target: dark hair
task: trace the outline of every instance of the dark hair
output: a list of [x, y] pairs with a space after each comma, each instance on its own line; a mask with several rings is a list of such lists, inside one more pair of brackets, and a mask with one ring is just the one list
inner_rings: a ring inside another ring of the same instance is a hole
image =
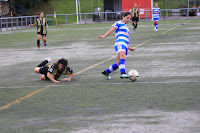
[[63, 64], [65, 67], [64, 69], [63, 67], [63, 72], [64, 70], [68, 65], [68, 60], [63, 58], [59, 60], [55, 63], [54, 64], [55, 68], [59, 68], [58, 67], [59, 64]]
[[124, 16], [125, 17], [129, 15], [131, 15], [131, 13], [129, 12], [122, 12], [121, 17], [122, 20]]
[[36, 14], [39, 15], [44, 12], [41, 11]]
[[58, 65], [59, 63], [64, 65], [66, 68], [68, 64], [68, 60], [63, 58], [59, 60], [58, 61]]

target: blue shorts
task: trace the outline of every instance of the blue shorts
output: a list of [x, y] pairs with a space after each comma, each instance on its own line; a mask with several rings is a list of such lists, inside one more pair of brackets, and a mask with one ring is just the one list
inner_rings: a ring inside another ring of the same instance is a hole
[[128, 48], [124, 45], [116, 45], [115, 48], [116, 52], [118, 53], [122, 51], [125, 51], [127, 56], [128, 52]]
[[153, 22], [159, 21], [159, 18], [153, 18]]

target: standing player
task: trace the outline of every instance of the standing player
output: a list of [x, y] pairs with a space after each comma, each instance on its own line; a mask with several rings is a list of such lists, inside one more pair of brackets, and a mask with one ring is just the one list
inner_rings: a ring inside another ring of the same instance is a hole
[[37, 45], [39, 50], [40, 48], [40, 42], [41, 36], [42, 36], [44, 44], [45, 47], [47, 45], [46, 41], [47, 31], [48, 26], [46, 18], [44, 18], [44, 13], [43, 12], [39, 12], [39, 14], [38, 12], [39, 18], [37, 18], [35, 23], [33, 24], [29, 24], [29, 26], [37, 26]]
[[98, 38], [98, 39], [102, 39], [106, 37], [115, 31], [116, 38], [115, 41], [115, 49], [118, 55], [118, 62], [112, 65], [106, 70], [101, 73], [106, 76], [107, 79], [111, 79], [112, 78], [108, 75], [112, 72], [119, 68], [120, 70], [121, 75], [120, 78], [130, 78], [130, 76], [126, 74], [125, 69], [125, 62], [128, 51], [128, 50], [133, 51], [135, 51], [135, 48], [133, 48], [129, 47], [129, 30], [126, 24], [130, 21], [131, 17], [131, 14], [128, 12], [124, 12], [126, 13], [122, 13], [122, 20], [120, 20], [116, 22], [112, 25], [112, 27], [108, 32], [103, 35], [99, 35]]
[[158, 25], [160, 14], [160, 8], [158, 7], [158, 3], [155, 3], [155, 6], [152, 11], [153, 13], [153, 19], [154, 25], [155, 27], [154, 28], [156, 32], [158, 29]]
[[[137, 7], [137, 4], [134, 4], [134, 7], [130, 10], [130, 12], [134, 16], [132, 17], [132, 24], [134, 27], [133, 30], [136, 30], [137, 27], [137, 24], [139, 22], [139, 18], [140, 16], [139, 16], [139, 8]], [[134, 23], [134, 22], [136, 22]], [[135, 24], [136, 23], [136, 24]]]
[[50, 80], [55, 83], [59, 83], [58, 78], [63, 75], [71, 75], [67, 78], [63, 80], [67, 81], [71, 81], [71, 79], [74, 75], [74, 74], [73, 70], [69, 67], [68, 66], [68, 60], [67, 60], [63, 58], [59, 60], [55, 63], [53, 63], [49, 65], [47, 65], [51, 60], [52, 59], [48, 58], [46, 59], [35, 68], [34, 71], [36, 73], [42, 74], [41, 79], [42, 80]]

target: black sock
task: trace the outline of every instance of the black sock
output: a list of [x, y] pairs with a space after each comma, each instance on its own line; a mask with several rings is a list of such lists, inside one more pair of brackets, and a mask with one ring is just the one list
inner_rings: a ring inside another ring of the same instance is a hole
[[37, 40], [37, 46], [40, 47], [40, 40]]
[[131, 24], [135, 27], [134, 23]]
[[37, 66], [37, 67], [41, 67], [45, 66], [48, 62], [49, 61], [45, 60], [44, 61]]
[[137, 22], [135, 27], [136, 29], [137, 27]]
[[46, 40], [43, 42], [46, 43]]

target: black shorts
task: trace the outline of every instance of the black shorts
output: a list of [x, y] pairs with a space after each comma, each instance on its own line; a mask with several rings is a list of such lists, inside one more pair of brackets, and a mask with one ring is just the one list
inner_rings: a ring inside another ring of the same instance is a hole
[[47, 34], [48, 33], [44, 34], [40, 32], [36, 33], [39, 34], [44, 37], [48, 36], [47, 35]]
[[139, 17], [132, 17], [132, 21], [137, 22], [139, 22]]
[[41, 72], [39, 73], [45, 75], [45, 79], [48, 80], [50, 79], [47, 77], [47, 73], [49, 68], [48, 66], [43, 66], [45, 67], [40, 68], [39, 72]]

